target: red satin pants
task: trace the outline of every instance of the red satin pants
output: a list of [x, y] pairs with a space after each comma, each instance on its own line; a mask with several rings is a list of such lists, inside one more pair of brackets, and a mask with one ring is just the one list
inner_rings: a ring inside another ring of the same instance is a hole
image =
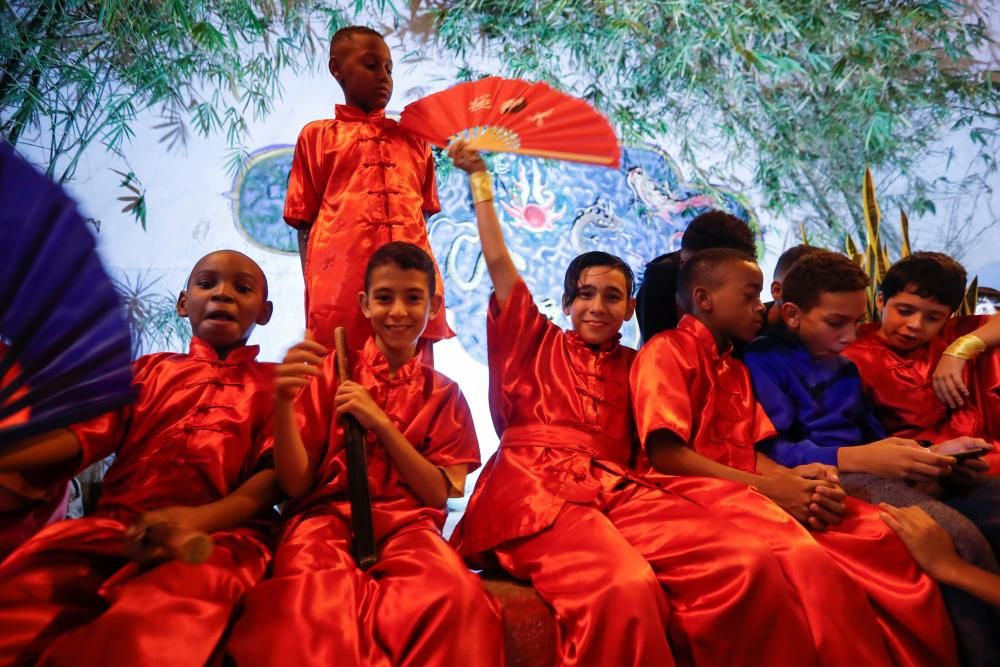
[[214, 533], [215, 548], [209, 560], [199, 566], [170, 561], [145, 570], [122, 557], [126, 525], [112, 518], [90, 517], [51, 524], [10, 556], [0, 567], [0, 661], [1, 665], [147, 666], [203, 666], [213, 654], [240, 597], [264, 575], [270, 554], [253, 530]]
[[430, 521], [407, 526], [380, 540], [378, 563], [366, 572], [359, 571], [350, 554], [350, 528], [339, 516], [322, 515], [305, 518], [286, 534], [275, 554], [273, 576], [260, 584], [245, 598], [244, 613], [235, 626], [226, 649], [240, 667], [279, 665], [290, 667], [312, 665], [446, 667], [464, 665], [499, 667], [503, 664], [503, 631], [499, 609], [477, 576], [471, 573]]

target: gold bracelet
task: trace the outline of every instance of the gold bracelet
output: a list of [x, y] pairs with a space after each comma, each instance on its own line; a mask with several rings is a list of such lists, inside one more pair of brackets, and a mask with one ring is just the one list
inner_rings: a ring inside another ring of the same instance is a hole
[[493, 200], [492, 180], [489, 171], [477, 171], [469, 175], [469, 180], [472, 197], [474, 205], [479, 203]]
[[981, 353], [986, 350], [986, 345], [980, 338], [973, 334], [968, 334], [958, 338], [945, 350], [943, 354], [957, 357], [964, 360], [969, 360], [974, 358]]

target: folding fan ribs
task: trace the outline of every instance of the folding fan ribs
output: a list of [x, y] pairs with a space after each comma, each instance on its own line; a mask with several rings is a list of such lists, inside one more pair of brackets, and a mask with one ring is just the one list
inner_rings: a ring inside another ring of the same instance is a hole
[[533, 156], [593, 164], [615, 168], [619, 165], [620, 151], [616, 135], [606, 118], [585, 102], [555, 90], [544, 83], [534, 83], [497, 77], [489, 77], [475, 81], [460, 84], [412, 103], [403, 110], [400, 121], [401, 127], [437, 146], [444, 147], [457, 140], [465, 140], [472, 149], [484, 151], [510, 152]]
[[17, 156], [9, 145], [0, 142], [0, 447], [15, 440], [80, 421], [125, 404], [132, 399], [128, 326], [121, 310], [117, 294], [96, 253], [95, 242], [72, 201], [58, 187]]

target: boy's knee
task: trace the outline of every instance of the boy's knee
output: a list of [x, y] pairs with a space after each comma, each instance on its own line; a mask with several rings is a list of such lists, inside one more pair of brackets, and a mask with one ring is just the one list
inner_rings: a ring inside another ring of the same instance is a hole
[[611, 569], [597, 591], [597, 595], [602, 605], [612, 610], [635, 609], [646, 608], [658, 596], [663, 594], [660, 582], [651, 568], [644, 561], [641, 566], [624, 566]]
[[[772, 548], [765, 543], [758, 540], [740, 540], [738, 547], [738, 559], [734, 561], [739, 571], [733, 575], [744, 577], [755, 583], [773, 581], [785, 581], [785, 576], [779, 560]], [[793, 557], [802, 558], [811, 558], [815, 555], [826, 555], [823, 549], [810, 540], [796, 540], [790, 544], [790, 549], [793, 553]]]

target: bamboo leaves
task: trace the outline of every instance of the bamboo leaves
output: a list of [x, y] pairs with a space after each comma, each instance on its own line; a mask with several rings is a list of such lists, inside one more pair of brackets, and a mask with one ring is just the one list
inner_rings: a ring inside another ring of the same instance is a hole
[[[46, 171], [61, 183], [72, 179], [82, 153], [97, 145], [121, 156], [138, 114], [151, 107], [159, 109], [166, 121], [156, 126], [166, 151], [185, 147], [190, 129], [201, 135], [222, 133], [230, 145], [240, 147], [246, 138], [249, 119], [268, 115], [279, 92], [278, 79], [283, 70], [309, 67], [316, 52], [324, 53], [329, 33], [317, 34], [314, 19], [330, 18], [330, 28], [347, 17], [341, 10], [319, 5], [311, 0], [206, 0], [147, 2], [54, 0], [0, 2], [0, 135], [13, 145], [23, 141], [46, 152]], [[125, 210], [146, 226], [146, 202], [142, 193], [131, 191], [138, 182], [134, 174], [123, 182]]]
[[[456, 56], [460, 67], [468, 55], [486, 49], [512, 74], [555, 82], [577, 94], [599, 88], [587, 98], [609, 115], [626, 141], [663, 133], [681, 145], [684, 159], [717, 155], [717, 176], [727, 178], [742, 167], [756, 168], [755, 184], [774, 213], [804, 219], [816, 243], [834, 245], [845, 233], [866, 234], [864, 215], [857, 197], [857, 165], [869, 164], [888, 179], [901, 183], [885, 201], [917, 215], [934, 213], [933, 202], [981, 184], [995, 166], [1000, 91], [970, 63], [988, 40], [982, 16], [949, 0], [923, 0], [918, 3], [877, 3], [855, 0], [832, 3], [815, 0], [766, 0], [739, 4], [724, 0], [633, 0], [627, 3], [594, 3], [581, 0], [472, 0], [438, 4], [433, 13], [439, 45]], [[958, 181], [935, 181], [917, 193], [913, 166], [937, 151], [936, 141], [960, 120], [983, 159], [978, 168]]]

